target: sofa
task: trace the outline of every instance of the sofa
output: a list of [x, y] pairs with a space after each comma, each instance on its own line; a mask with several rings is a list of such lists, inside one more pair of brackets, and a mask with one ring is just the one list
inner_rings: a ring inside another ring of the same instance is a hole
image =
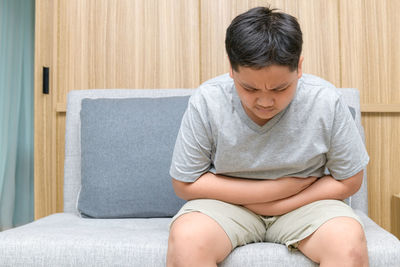
[[[68, 96], [66, 120], [64, 179], [64, 211], [37, 220], [31, 223], [0, 233], [0, 266], [128, 266], [153, 267], [166, 265], [166, 258], [170, 220], [185, 201], [175, 197], [168, 172], [175, 139], [188, 99], [195, 89], [99, 89], [71, 91]], [[370, 266], [400, 266], [400, 243], [397, 238], [377, 225], [368, 217], [367, 188], [367, 175], [364, 171], [364, 181], [360, 191], [345, 201], [354, 209], [364, 223], [368, 247]], [[237, 248], [218, 266], [318, 266], [297, 251], [289, 252], [285, 245], [270, 243], [256, 243]], [[353, 89], [339, 89], [343, 94], [363, 137], [358, 91]]]

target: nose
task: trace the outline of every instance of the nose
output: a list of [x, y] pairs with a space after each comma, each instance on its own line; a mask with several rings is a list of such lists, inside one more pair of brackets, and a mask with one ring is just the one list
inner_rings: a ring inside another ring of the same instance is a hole
[[274, 105], [275, 103], [275, 99], [271, 96], [269, 94], [263, 93], [257, 99], [256, 104], [262, 107], [270, 107]]

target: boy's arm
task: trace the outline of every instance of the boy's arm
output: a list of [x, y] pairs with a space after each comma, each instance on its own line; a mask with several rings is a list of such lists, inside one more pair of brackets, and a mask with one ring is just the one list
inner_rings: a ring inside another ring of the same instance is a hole
[[210, 199], [214, 199], [241, 205], [253, 203], [267, 202], [289, 197], [294, 195], [308, 187], [316, 180], [316, 177], [302, 178], [286, 177], [274, 180], [254, 180], [238, 178], [233, 178], [221, 175], [218, 175], [208, 172], [201, 176], [196, 181], [191, 183], [183, 182], [173, 179], [173, 186], [176, 193], [179, 197], [187, 200], [205, 198]]
[[362, 184], [363, 175], [363, 171], [360, 171], [359, 173], [345, 180], [337, 180], [330, 176], [325, 176], [318, 179], [317, 181], [307, 188], [299, 193], [290, 197], [272, 202], [244, 205], [247, 208], [258, 214], [267, 216], [267, 215], [271, 216], [284, 214], [300, 207], [318, 200], [331, 199], [343, 200], [357, 192]]

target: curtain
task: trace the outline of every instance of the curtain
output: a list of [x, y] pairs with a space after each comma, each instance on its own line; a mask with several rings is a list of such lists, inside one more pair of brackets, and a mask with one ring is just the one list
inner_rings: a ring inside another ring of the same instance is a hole
[[33, 77], [34, 69], [34, 0], [0, 0], [0, 231], [27, 223], [33, 220], [33, 110], [34, 99], [33, 95], [34, 81]]

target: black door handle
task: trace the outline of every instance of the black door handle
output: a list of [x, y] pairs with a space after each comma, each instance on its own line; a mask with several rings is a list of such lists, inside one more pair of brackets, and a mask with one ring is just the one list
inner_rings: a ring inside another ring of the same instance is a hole
[[43, 94], [49, 94], [49, 67], [43, 67]]

